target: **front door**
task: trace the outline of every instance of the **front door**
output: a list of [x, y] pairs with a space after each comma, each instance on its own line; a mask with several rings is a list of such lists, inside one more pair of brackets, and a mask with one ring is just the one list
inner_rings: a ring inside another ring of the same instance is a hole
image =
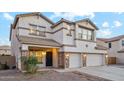
[[52, 66], [52, 52], [47, 52], [46, 55], [46, 66]]

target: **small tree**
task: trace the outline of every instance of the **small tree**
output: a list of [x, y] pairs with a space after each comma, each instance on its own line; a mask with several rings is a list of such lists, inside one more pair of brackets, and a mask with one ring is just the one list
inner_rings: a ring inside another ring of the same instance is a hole
[[27, 57], [22, 57], [21, 59], [23, 63], [24, 67], [24, 68], [27, 72], [28, 73], [36, 73], [38, 67], [37, 66], [38, 61], [36, 57], [34, 56], [31, 56]]

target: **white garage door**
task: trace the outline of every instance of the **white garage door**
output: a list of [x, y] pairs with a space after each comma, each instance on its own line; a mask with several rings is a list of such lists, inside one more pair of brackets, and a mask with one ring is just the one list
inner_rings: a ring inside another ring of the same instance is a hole
[[98, 66], [103, 65], [103, 55], [97, 54], [89, 54], [88, 53], [87, 58], [86, 66]]
[[69, 67], [70, 68], [77, 68], [81, 67], [81, 55], [79, 54], [70, 54]]

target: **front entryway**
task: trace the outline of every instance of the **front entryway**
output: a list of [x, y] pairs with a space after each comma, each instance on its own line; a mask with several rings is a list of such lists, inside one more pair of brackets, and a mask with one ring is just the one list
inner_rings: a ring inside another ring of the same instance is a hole
[[38, 62], [38, 67], [41, 68], [50, 66], [51, 67], [58, 67], [58, 49], [56, 48], [50, 48], [36, 47], [29, 47], [29, 51], [30, 57], [31, 55], [36, 56], [36, 59], [37, 57], [39, 64]]
[[52, 66], [53, 65], [52, 62], [52, 52], [46, 52], [46, 66]]

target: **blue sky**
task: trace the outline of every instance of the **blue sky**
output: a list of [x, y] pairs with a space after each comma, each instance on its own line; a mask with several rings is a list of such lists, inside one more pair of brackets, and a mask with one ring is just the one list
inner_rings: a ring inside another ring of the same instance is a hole
[[[74, 12], [76, 13], [66, 12], [43, 12], [43, 14], [49, 18], [54, 22], [56, 22], [62, 18], [64, 18], [72, 21], [79, 20], [85, 18], [89, 18], [98, 26], [99, 30], [97, 33], [97, 37], [101, 37], [106, 38], [115, 36], [119, 35], [124, 34], [124, 13], [122, 12], [94, 12], [96, 13], [92, 12], [87, 13], [83, 12], [78, 13]], [[9, 40], [10, 28], [10, 24], [13, 23], [14, 18], [16, 14], [24, 13], [22, 12], [10, 12], [6, 13], [1, 12], [0, 15], [0, 45], [3, 45], [10, 44]]]

